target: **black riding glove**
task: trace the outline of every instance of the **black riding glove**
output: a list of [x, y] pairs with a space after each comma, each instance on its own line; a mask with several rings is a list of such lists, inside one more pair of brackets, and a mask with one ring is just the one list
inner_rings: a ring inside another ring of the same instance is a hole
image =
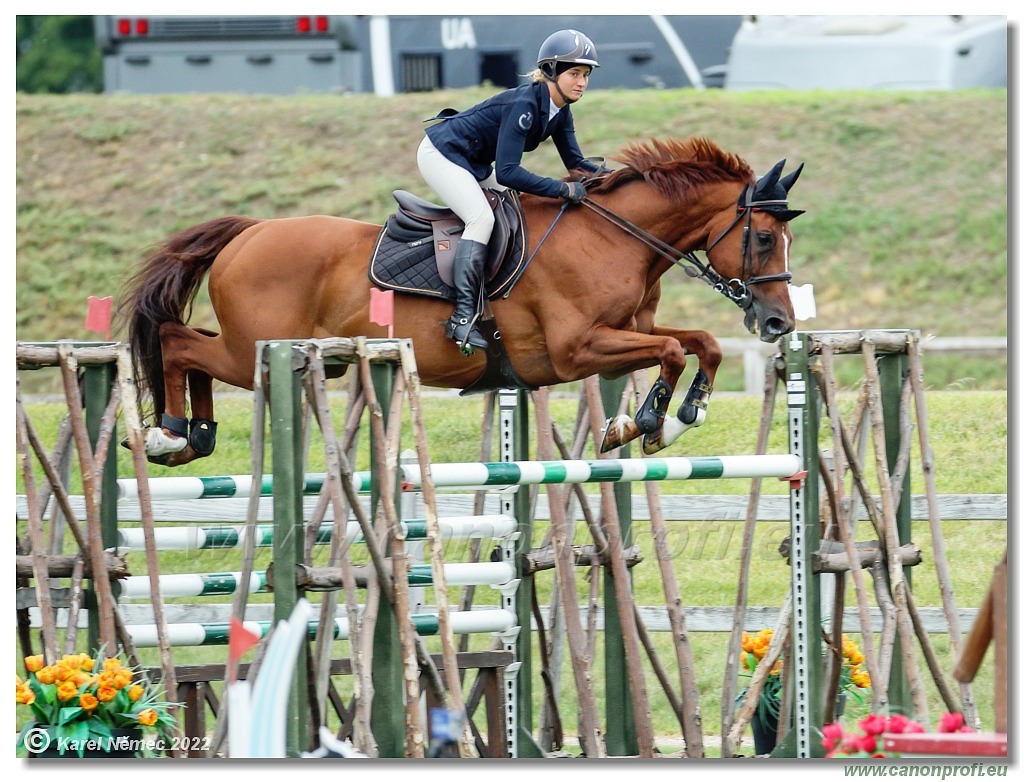
[[572, 181], [574, 182], [563, 182], [560, 195], [561, 197], [574, 203], [580, 203], [587, 195], [585, 186], [580, 182]]

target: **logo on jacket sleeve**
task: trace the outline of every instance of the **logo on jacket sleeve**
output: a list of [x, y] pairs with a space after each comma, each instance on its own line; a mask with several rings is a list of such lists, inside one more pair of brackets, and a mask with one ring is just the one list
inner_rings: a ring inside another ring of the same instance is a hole
[[519, 127], [524, 131], [528, 131], [532, 126], [533, 119], [532, 112], [526, 112], [519, 116], [518, 123]]

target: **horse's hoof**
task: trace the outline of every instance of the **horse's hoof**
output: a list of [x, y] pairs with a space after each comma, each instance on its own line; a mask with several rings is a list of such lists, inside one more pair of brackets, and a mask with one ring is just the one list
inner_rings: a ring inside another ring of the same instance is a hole
[[[620, 447], [638, 436], [639, 430], [632, 418], [627, 415], [620, 415], [612, 419], [607, 419], [604, 431], [604, 435], [600, 449], [602, 454]], [[631, 432], [635, 429], [636, 433]]]
[[147, 460], [149, 463], [161, 466], [171, 466], [169, 462], [173, 454], [164, 454], [155, 456], [151, 455], [147, 455]]
[[648, 456], [655, 454], [663, 450], [666, 446], [661, 432], [649, 434], [642, 438], [641, 444], [643, 453]]
[[183, 450], [176, 452], [157, 455], [147, 455], [147, 459], [151, 463], [166, 467], [176, 467], [190, 462], [201, 457], [190, 445]]
[[175, 453], [169, 454], [165, 463], [166, 467], [176, 467], [190, 462], [198, 458], [201, 458], [201, 454], [197, 453], [190, 445], [181, 451]]

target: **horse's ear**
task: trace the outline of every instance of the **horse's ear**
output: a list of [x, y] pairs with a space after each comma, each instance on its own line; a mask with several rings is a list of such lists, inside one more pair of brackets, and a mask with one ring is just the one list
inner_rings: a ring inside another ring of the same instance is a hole
[[805, 164], [801, 163], [795, 171], [780, 179], [779, 183], [788, 193], [799, 177]]
[[754, 194], [755, 200], [769, 200], [775, 197], [772, 194], [775, 188], [787, 160], [783, 159], [774, 165], [771, 170], [760, 178], [757, 182]]

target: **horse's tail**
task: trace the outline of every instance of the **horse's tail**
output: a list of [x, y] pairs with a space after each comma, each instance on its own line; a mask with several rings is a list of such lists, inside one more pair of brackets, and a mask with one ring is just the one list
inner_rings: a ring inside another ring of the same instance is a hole
[[244, 216], [226, 216], [185, 229], [173, 235], [141, 262], [139, 267], [126, 283], [119, 300], [117, 311], [118, 322], [127, 326], [135, 382], [141, 399], [148, 392], [152, 398], [155, 415], [159, 416], [165, 409], [163, 366], [159, 335], [160, 326], [167, 322], [185, 323], [192, 302], [205, 275], [222, 249], [243, 231], [261, 221]]

